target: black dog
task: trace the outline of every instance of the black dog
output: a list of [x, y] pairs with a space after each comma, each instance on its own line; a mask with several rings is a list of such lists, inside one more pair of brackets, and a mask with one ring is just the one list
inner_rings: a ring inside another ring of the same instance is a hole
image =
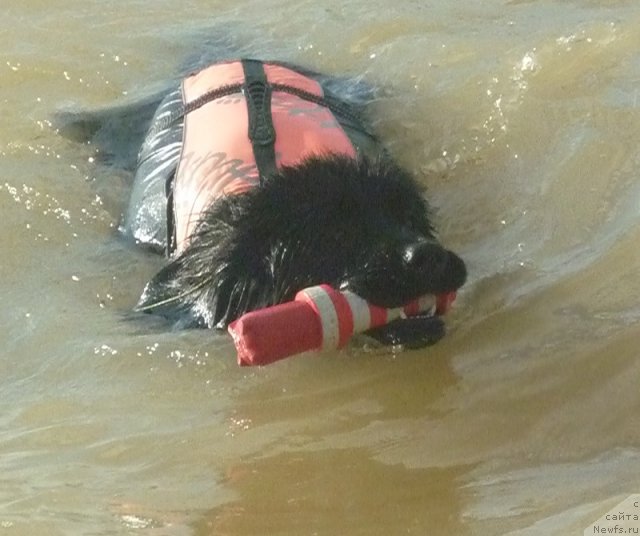
[[[247, 311], [290, 300], [300, 289], [322, 283], [349, 289], [374, 304], [394, 308], [424, 294], [457, 290], [467, 278], [463, 260], [437, 242], [427, 204], [412, 177], [393, 162], [363, 119], [365, 108], [351, 98], [340, 96], [340, 81], [284, 63], [241, 60], [216, 64], [201, 70], [165, 96], [156, 110], [138, 156], [131, 201], [121, 230], [140, 244], [166, 251], [169, 262], [146, 286], [136, 309], [161, 314], [181, 326], [224, 327]], [[442, 320], [424, 315], [401, 320], [372, 332], [380, 341], [417, 347], [437, 341], [444, 333]], [[120, 114], [147, 126], [143, 116], [157, 103], [153, 99], [133, 110], [130, 106]], [[74, 123], [89, 126], [85, 134], [98, 134], [105, 117], [75, 118]]]

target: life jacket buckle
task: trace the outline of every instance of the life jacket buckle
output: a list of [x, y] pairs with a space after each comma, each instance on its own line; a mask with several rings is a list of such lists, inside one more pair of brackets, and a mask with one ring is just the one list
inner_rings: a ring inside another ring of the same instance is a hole
[[271, 102], [272, 90], [270, 84], [260, 80], [252, 80], [243, 85], [243, 93], [247, 102], [249, 122], [248, 135], [253, 144], [262, 145], [272, 145], [275, 141], [276, 136], [271, 117]]

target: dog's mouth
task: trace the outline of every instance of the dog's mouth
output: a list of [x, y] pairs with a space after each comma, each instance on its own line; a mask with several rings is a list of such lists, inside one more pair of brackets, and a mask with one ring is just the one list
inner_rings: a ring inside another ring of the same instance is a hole
[[[387, 257], [379, 257], [372, 262], [365, 264], [363, 270], [344, 281], [341, 288], [350, 290], [372, 304], [387, 308], [402, 307], [417, 299], [429, 294], [437, 296], [455, 291], [465, 283], [467, 272], [464, 262], [455, 254], [436, 245], [436, 251], [409, 252], [394, 263]], [[434, 314], [434, 309], [398, 319], [384, 326], [369, 331], [368, 334], [385, 345], [400, 345], [406, 348], [417, 349], [434, 344], [445, 336], [445, 324], [441, 317]]]
[[434, 344], [444, 337], [446, 331], [444, 322], [440, 317], [436, 316], [429, 312], [416, 315], [397, 320], [380, 328], [370, 330], [368, 334], [381, 343], [388, 346], [391, 345], [395, 346], [400, 345], [406, 348], [413, 349], [417, 349]]

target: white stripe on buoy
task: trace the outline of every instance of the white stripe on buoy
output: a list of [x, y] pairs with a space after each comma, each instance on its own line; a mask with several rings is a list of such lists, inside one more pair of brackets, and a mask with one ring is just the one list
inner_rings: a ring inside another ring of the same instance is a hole
[[336, 310], [330, 297], [324, 289], [320, 286], [314, 286], [304, 290], [305, 295], [313, 302], [319, 315], [322, 328], [322, 349], [336, 349], [339, 344], [339, 322]]
[[424, 314], [428, 314], [432, 316], [435, 314], [436, 304], [436, 298], [434, 294], [429, 294], [418, 298], [419, 307], [419, 311]]
[[398, 308], [393, 308], [387, 309], [387, 322], [389, 323], [399, 318], [406, 318], [407, 315], [405, 314], [404, 309], [403, 307], [396, 307]]
[[342, 292], [348, 303], [352, 311], [354, 328], [354, 333], [360, 333], [367, 330], [371, 327], [371, 316], [368, 302], [359, 296], [350, 291], [347, 290]]

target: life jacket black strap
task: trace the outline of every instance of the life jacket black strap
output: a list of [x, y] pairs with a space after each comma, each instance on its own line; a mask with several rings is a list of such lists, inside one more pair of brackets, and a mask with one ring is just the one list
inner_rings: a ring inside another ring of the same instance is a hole
[[[320, 97], [312, 93], [284, 84], [275, 83], [270, 85], [271, 92], [284, 92], [327, 108], [335, 114], [338, 119], [349, 120], [353, 122], [355, 127], [364, 134], [376, 140], [375, 135], [367, 128], [359, 114], [337, 99], [326, 97]], [[151, 126], [147, 136], [149, 138], [172, 126], [191, 112], [216, 99], [236, 94], [241, 93], [246, 85], [242, 84], [228, 84], [207, 92], [160, 119], [156, 120]]]
[[276, 136], [271, 113], [271, 105], [272, 89], [267, 79], [263, 63], [257, 60], [242, 59], [242, 64], [245, 80], [242, 90], [246, 100], [248, 115], [248, 136], [251, 142], [261, 182], [263, 177], [268, 176], [276, 172], [275, 142]]

